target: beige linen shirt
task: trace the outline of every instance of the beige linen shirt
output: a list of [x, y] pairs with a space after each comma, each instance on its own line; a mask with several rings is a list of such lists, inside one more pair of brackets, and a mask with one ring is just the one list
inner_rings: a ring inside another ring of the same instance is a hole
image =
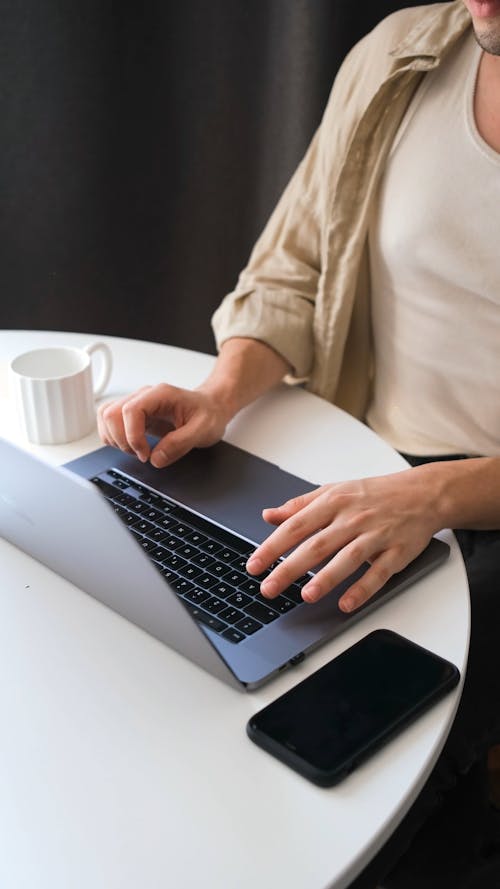
[[250, 337], [265, 342], [290, 362], [295, 380], [305, 379], [307, 389], [341, 406], [355, 416], [363, 418], [369, 397], [372, 366], [369, 271], [367, 237], [370, 213], [383, 165], [405, 111], [424, 73], [438, 66], [472, 22], [461, 0], [455, 1], [399, 10], [386, 18], [351, 50], [338, 72], [322, 120], [308, 150], [253, 249], [248, 264], [239, 277], [235, 290], [227, 295], [211, 319], [218, 347], [230, 337]]

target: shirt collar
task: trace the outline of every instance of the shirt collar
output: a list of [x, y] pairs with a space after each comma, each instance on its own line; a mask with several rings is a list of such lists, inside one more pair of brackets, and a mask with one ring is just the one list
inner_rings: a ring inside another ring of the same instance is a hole
[[463, 4], [461, 0], [456, 0], [446, 4], [437, 3], [435, 9], [429, 10], [429, 15], [415, 25], [401, 41], [390, 51], [390, 55], [398, 59], [424, 56], [439, 59], [447, 48], [463, 34], [471, 24], [470, 14]]

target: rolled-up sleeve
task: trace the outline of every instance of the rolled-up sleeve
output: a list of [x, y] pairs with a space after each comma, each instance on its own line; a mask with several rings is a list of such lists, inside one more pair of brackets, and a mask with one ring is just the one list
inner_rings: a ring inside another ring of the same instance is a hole
[[302, 380], [307, 379], [313, 360], [312, 327], [311, 321], [313, 309], [312, 305], [306, 300], [300, 306], [296, 301], [296, 295], [286, 290], [265, 290], [260, 288], [250, 292], [234, 292], [228, 295], [213, 316], [212, 322], [218, 350], [224, 341], [233, 337], [249, 337], [260, 341], [271, 347], [286, 359], [292, 368], [292, 376]]
[[305, 156], [284, 192], [259, 239], [253, 249], [247, 266], [240, 274], [236, 288], [226, 296], [212, 317], [212, 322], [217, 348], [226, 340], [233, 337], [249, 337], [264, 342], [284, 357], [292, 367], [292, 376], [301, 380], [307, 378], [311, 370], [314, 356], [313, 323], [314, 307], [320, 273], [320, 219], [317, 159], [318, 131]]

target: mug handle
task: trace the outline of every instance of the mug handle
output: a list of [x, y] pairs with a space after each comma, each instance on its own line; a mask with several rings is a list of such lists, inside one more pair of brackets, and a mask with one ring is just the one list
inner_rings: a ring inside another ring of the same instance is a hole
[[93, 392], [94, 398], [98, 397], [102, 394], [108, 383], [111, 375], [112, 367], [112, 354], [110, 348], [104, 342], [96, 342], [85, 346], [83, 350], [91, 357], [95, 352], [100, 351], [102, 356], [102, 361], [101, 372], [98, 380], [94, 387]]

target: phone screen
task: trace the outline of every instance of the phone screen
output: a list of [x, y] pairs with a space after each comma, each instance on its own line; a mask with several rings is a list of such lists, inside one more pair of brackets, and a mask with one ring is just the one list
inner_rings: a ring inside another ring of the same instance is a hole
[[428, 650], [389, 630], [377, 630], [371, 633], [252, 717], [247, 726], [248, 735], [258, 744], [317, 784], [330, 785], [339, 780], [382, 743], [457, 684], [461, 675], [456, 666]]

